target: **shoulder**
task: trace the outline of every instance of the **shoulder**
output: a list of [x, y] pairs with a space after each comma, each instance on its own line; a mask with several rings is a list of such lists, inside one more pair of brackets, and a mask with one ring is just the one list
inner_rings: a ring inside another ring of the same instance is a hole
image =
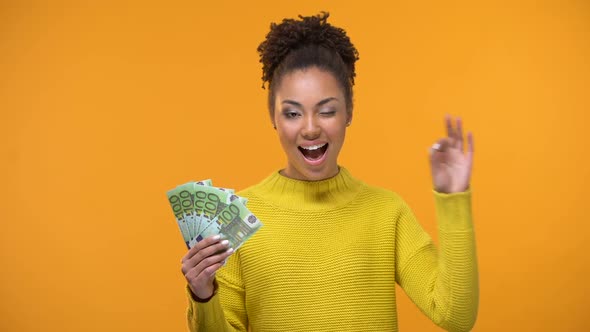
[[239, 191], [236, 194], [242, 197], [249, 198], [247, 199], [252, 199], [256, 197], [257, 195], [257, 188], [259, 185], [259, 183], [250, 186]]
[[384, 217], [388, 220], [398, 220], [414, 214], [412, 209], [403, 197], [397, 192], [390, 189], [368, 184], [365, 184], [365, 188], [358, 196], [356, 202], [359, 206], [359, 208], [363, 209], [368, 213], [370, 212], [372, 216], [377, 217], [378, 215]]
[[407, 205], [401, 195], [394, 191], [385, 188], [364, 183], [363, 189], [359, 194], [360, 198], [367, 199], [372, 199], [372, 200], [376, 199], [384, 201], [390, 204], [399, 205]]

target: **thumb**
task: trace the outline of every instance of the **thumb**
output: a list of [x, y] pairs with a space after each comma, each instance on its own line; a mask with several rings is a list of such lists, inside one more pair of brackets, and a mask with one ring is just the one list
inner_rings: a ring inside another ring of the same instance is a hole
[[451, 147], [453, 142], [452, 142], [450, 138], [441, 138], [435, 143], [431, 146], [430, 151], [430, 156], [433, 157], [440, 153], [445, 152]]

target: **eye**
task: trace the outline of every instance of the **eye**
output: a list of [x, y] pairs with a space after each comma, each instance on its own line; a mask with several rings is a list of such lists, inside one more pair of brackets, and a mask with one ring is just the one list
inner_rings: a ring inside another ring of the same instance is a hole
[[299, 117], [299, 113], [295, 111], [286, 109], [288, 110], [282, 110], [283, 115], [288, 119], [292, 119], [297, 117], [298, 115]]
[[324, 110], [326, 111], [322, 111], [321, 110], [320, 115], [326, 117], [331, 117], [335, 115], [336, 113], [336, 111], [334, 110]]

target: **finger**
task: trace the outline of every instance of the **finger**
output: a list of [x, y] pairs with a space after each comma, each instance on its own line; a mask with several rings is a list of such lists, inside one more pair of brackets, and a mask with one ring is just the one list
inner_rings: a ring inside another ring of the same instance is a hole
[[227, 250], [229, 246], [229, 240], [223, 240], [203, 249], [188, 259], [183, 262], [181, 271], [185, 274], [196, 266], [203, 260], [210, 256], [214, 255], [218, 253], [221, 253]]
[[183, 263], [191, 258], [201, 250], [204, 248], [216, 243], [220, 241], [221, 237], [219, 235], [215, 235], [206, 238], [199, 242], [192, 248], [189, 250], [187, 254], [183, 257], [182, 261]]
[[185, 264], [191, 267], [196, 265], [203, 260], [207, 258], [216, 254], [224, 252], [228, 249], [229, 245], [229, 240], [224, 240], [214, 244], [210, 246], [203, 249], [188, 260]]
[[467, 135], [467, 149], [468, 147], [467, 154], [470, 161], [471, 161], [473, 157], [474, 149], [474, 143], [473, 134], [470, 132], [468, 132]]
[[447, 137], [451, 138], [454, 137], [454, 132], [452, 123], [452, 119], [450, 115], [448, 114], [445, 115], [445, 120], [447, 132]]
[[222, 265], [222, 262], [230, 256], [234, 251], [232, 247], [219, 254], [210, 256], [206, 258], [197, 264], [190, 272], [197, 276], [203, 271], [209, 268], [214, 265], [218, 264]]
[[214, 278], [217, 270], [223, 266], [220, 262], [206, 268], [202, 270], [194, 268], [186, 274], [186, 278], [190, 285], [194, 285], [196, 289], [200, 288], [199, 285], [207, 282]]
[[431, 155], [447, 151], [452, 144], [453, 139], [449, 138], [442, 138], [432, 145], [430, 151]]
[[456, 137], [457, 141], [456, 142], [457, 146], [460, 150], [462, 152], [464, 151], [464, 147], [462, 119], [459, 117], [457, 117], [456, 122], [457, 126], [456, 133]]
[[202, 274], [209, 280], [213, 279], [214, 278], [216, 273], [223, 265], [222, 263], [217, 263], [205, 269]]

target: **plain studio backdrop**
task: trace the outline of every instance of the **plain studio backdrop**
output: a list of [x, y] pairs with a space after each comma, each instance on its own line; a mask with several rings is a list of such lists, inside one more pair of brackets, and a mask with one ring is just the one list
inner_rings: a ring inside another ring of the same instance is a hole
[[[467, 129], [474, 132], [476, 149], [472, 188], [480, 278], [480, 313], [474, 331], [581, 331], [590, 329], [587, 242], [590, 228], [587, 207], [590, 88], [590, 4], [586, 1], [326, 1], [151, 1], [40, 2], [3, 0], [0, 4], [0, 168], [3, 186], [0, 215], [0, 331], [184, 331], [187, 299], [179, 261], [186, 251], [164, 192], [189, 180], [212, 178], [216, 185], [244, 189], [285, 165], [285, 158], [269, 120], [256, 48], [274, 21], [329, 10], [331, 23], [345, 28], [360, 52], [355, 90], [354, 119], [339, 161], [361, 180], [398, 192], [407, 200], [425, 229], [437, 240], [427, 154], [428, 147], [444, 133], [443, 116], [447, 113], [463, 117]], [[402, 292], [398, 291], [400, 331], [438, 331]]]

